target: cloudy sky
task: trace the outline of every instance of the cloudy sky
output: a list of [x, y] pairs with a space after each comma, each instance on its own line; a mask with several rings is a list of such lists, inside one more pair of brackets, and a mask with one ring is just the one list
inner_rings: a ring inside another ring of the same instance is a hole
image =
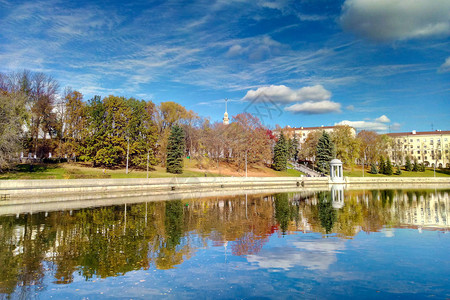
[[121, 95], [159, 102], [175, 101], [214, 121], [223, 118], [224, 100], [227, 97], [230, 116], [246, 111], [259, 115], [265, 125], [315, 126], [345, 123], [357, 128], [389, 132], [438, 129], [450, 130], [450, 0], [292, 0], [270, 1], [266, 0], [144, 1], [41, 1], [0, 0], [0, 72], [28, 69], [53, 75], [63, 85], [81, 91], [87, 100], [94, 95]]

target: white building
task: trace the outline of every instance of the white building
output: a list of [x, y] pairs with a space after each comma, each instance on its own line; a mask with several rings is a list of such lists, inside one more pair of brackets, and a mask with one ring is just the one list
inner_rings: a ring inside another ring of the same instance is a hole
[[417, 159], [418, 163], [424, 163], [425, 166], [443, 168], [450, 168], [450, 131], [442, 131], [440, 130], [424, 132], [417, 132], [414, 130], [410, 132], [396, 133], [389, 133], [388, 136], [392, 138], [393, 141], [389, 154], [392, 161], [404, 164], [406, 156], [410, 156], [411, 160]]

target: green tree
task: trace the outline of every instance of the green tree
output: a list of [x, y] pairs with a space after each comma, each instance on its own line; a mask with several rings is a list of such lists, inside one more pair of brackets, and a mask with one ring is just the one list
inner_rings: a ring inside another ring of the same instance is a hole
[[328, 173], [329, 167], [329, 162], [334, 158], [335, 154], [335, 148], [333, 142], [332, 142], [330, 137], [326, 131], [322, 131], [322, 135], [319, 139], [317, 146], [316, 153], [317, 160], [316, 161], [318, 167], [321, 172]]
[[67, 154], [71, 157], [76, 157], [80, 155], [80, 148], [84, 136], [86, 124], [86, 107], [83, 101], [83, 95], [77, 91], [69, 91], [64, 98], [64, 110], [62, 134], [62, 138], [64, 142], [60, 151], [59, 155]]
[[413, 166], [412, 167], [412, 171], [414, 172], [418, 172], [419, 170], [419, 165], [417, 159], [418, 158], [414, 158]]
[[130, 161], [132, 165], [140, 167], [145, 167], [147, 163], [147, 157], [148, 157], [150, 165], [156, 165], [157, 162], [155, 154], [156, 150], [157, 134], [157, 127], [152, 117], [152, 113], [154, 109], [154, 105], [151, 101], [147, 102], [143, 100], [138, 100], [131, 98], [126, 100], [126, 104], [130, 110], [129, 112], [126, 131], [127, 135], [127, 139], [129, 142], [129, 149]]
[[425, 172], [425, 166], [423, 162], [420, 164], [420, 172]]
[[406, 159], [405, 164], [405, 170], [408, 171], [412, 171], [412, 167], [411, 160], [409, 155], [407, 155], [405, 161]]
[[383, 156], [380, 156], [379, 158], [378, 173], [381, 174], [386, 174], [386, 166]]
[[354, 136], [354, 129], [347, 125], [341, 126], [336, 126], [331, 134], [331, 140], [335, 146], [336, 152], [336, 158], [340, 159], [345, 165], [352, 166], [354, 165], [356, 159], [359, 158], [360, 146], [360, 140]]
[[174, 125], [171, 130], [171, 132], [168, 140], [167, 151], [166, 170], [168, 173], [181, 174], [183, 171], [183, 160], [185, 148], [184, 141], [184, 133], [181, 127], [177, 125]]
[[393, 168], [389, 157], [387, 157], [387, 159], [385, 167], [385, 172], [384, 174], [388, 175], [392, 175], [393, 173]]
[[91, 161], [96, 167], [96, 162], [94, 158], [99, 150], [103, 147], [103, 142], [105, 138], [106, 133], [106, 129], [104, 125], [105, 110], [106, 110], [100, 96], [95, 96], [89, 100], [86, 109], [87, 122], [86, 133], [86, 138], [82, 141], [81, 154], [80, 159], [86, 161]]
[[397, 164], [397, 168], [395, 174], [396, 175], [401, 175], [402, 174], [401, 169], [399, 164]]
[[103, 103], [105, 110], [103, 125], [104, 131], [100, 141], [100, 148], [96, 153], [93, 159], [96, 163], [110, 167], [122, 164], [126, 156], [127, 148], [127, 139], [129, 138], [128, 125], [130, 110], [126, 103], [125, 97], [119, 97], [110, 95], [110, 96], [104, 98]]
[[25, 107], [26, 102], [26, 98], [24, 94], [20, 92], [8, 92], [0, 90], [0, 170], [10, 167], [10, 160], [21, 148], [24, 136], [22, 128], [26, 123], [27, 115]]
[[371, 167], [370, 173], [373, 174], [378, 174], [378, 171], [376, 166], [374, 162], [373, 164], [372, 162]]
[[288, 147], [284, 134], [281, 132], [278, 140], [276, 143], [274, 148], [273, 165], [272, 164], [273, 169], [279, 171], [286, 170], [287, 166], [288, 151], [287, 147]]

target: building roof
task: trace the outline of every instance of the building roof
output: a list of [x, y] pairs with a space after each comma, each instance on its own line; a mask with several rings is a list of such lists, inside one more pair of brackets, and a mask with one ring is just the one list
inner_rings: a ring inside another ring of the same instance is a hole
[[330, 164], [341, 164], [342, 166], [342, 161], [336, 158], [332, 160], [331, 159]]
[[435, 131], [417, 132], [416, 131], [399, 133], [389, 133], [386, 135], [393, 137], [407, 136], [414, 135], [445, 135], [450, 134], [450, 131], [441, 131], [437, 130]]
[[332, 129], [336, 127], [337, 126], [319, 126], [315, 127], [292, 127], [287, 130], [309, 130], [326, 129]]

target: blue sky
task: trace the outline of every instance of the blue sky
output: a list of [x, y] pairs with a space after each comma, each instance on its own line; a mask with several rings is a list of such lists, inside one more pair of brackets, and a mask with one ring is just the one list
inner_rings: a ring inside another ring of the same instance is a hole
[[214, 121], [222, 120], [225, 98], [229, 99], [229, 114], [234, 115], [246, 111], [259, 115], [266, 126], [309, 126], [332, 125], [344, 122], [360, 129], [375, 130], [379, 132], [442, 129], [450, 130], [450, 0], [350, 0], [268, 1], [264, 0], [150, 1], [32, 1], [0, 0], [0, 72], [23, 70], [42, 71], [55, 77], [62, 85], [81, 91], [87, 100], [94, 95], [120, 95], [155, 101], [175, 101]]

